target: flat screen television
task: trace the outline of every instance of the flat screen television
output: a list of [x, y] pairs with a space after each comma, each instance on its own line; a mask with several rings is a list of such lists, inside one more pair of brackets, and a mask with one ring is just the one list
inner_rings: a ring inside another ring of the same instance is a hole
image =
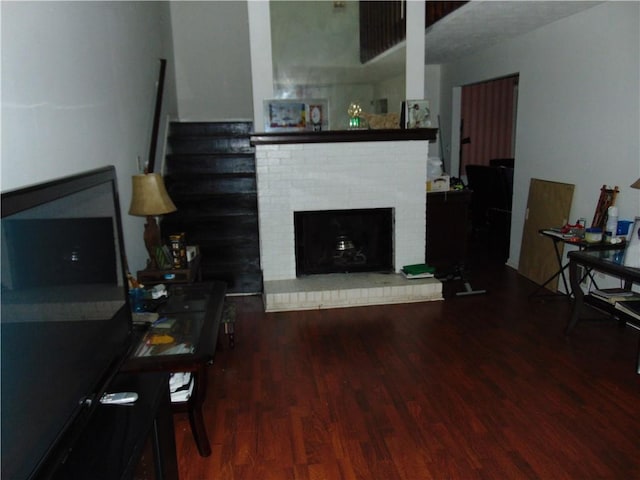
[[56, 180], [3, 193], [1, 197], [1, 317], [1, 365], [1, 478], [12, 479], [46, 478], [64, 458], [99, 403], [100, 397], [126, 357], [132, 342], [132, 325], [128, 297], [127, 274], [115, 169], [106, 167]]

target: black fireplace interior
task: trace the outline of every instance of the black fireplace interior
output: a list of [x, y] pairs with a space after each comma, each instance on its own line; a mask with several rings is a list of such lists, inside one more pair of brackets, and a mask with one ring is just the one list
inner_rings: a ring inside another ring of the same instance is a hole
[[393, 272], [393, 208], [376, 208], [374, 209], [362, 209], [294, 212], [296, 276], [315, 274], [363, 272]]

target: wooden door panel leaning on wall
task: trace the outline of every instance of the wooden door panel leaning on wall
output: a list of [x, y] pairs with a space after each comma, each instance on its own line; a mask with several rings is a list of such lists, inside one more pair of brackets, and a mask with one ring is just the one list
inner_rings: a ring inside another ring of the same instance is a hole
[[[531, 180], [524, 224], [519, 263], [519, 273], [540, 285], [557, 270], [558, 266], [553, 248], [553, 243], [539, 234], [539, 230], [555, 227], [560, 227], [568, 223], [574, 189], [574, 184], [546, 181], [535, 178]], [[549, 288], [556, 291], [558, 278], [548, 284]]]

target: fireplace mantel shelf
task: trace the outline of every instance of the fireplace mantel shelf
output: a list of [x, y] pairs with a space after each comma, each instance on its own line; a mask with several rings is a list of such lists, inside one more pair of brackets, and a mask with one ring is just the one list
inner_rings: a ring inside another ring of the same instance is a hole
[[255, 145], [286, 144], [317, 143], [356, 142], [401, 141], [425, 140], [436, 141], [437, 128], [426, 128], [424, 129], [374, 129], [334, 130], [315, 132], [275, 132], [255, 133], [251, 135], [251, 143]]

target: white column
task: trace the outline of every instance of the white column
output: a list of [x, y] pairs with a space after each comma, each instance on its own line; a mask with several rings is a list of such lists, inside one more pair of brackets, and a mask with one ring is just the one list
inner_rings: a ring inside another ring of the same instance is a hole
[[418, 0], [407, 0], [406, 6], [406, 99], [423, 99], [425, 94], [424, 90], [425, 68], [425, 2]]
[[264, 130], [263, 100], [272, 99], [274, 94], [273, 81], [273, 69], [271, 43], [271, 28], [269, 4], [268, 0], [247, 1], [250, 38], [250, 46], [252, 75], [254, 130], [259, 132]]

